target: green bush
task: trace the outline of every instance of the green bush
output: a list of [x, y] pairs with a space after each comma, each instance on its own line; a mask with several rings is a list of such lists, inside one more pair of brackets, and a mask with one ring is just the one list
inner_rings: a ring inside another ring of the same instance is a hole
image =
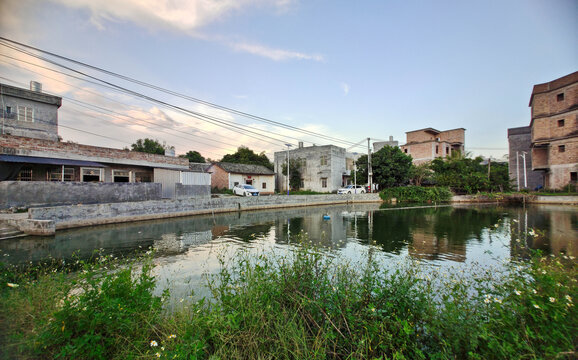
[[450, 201], [453, 195], [448, 187], [432, 187], [410, 186], [406, 186], [404, 187], [397, 187], [384, 189], [380, 193], [380, 197], [385, 201], [391, 201], [391, 199], [396, 198], [398, 202], [416, 202], [421, 203], [432, 202], [437, 203]]
[[109, 260], [105, 256], [98, 265], [87, 264], [74, 283], [74, 289], [60, 301], [60, 306], [44, 326], [38, 337], [36, 347], [39, 353], [45, 355], [49, 354], [56, 358], [109, 359], [125, 350], [138, 347], [147, 341], [148, 335], [151, 331], [151, 324], [159, 323], [162, 304], [162, 297], [154, 296], [155, 278], [151, 275], [152, 263], [147, 259], [138, 270], [133, 262], [113, 271], [108, 271], [106, 264]]

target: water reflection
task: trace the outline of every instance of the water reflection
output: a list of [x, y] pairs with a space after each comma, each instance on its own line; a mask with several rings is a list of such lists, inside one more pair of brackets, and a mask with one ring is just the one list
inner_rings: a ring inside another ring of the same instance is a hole
[[[527, 256], [527, 247], [542, 250], [547, 253], [575, 255], [578, 238], [578, 214], [576, 207], [558, 206], [534, 206], [523, 208], [487, 206], [453, 206], [404, 209], [381, 208], [375, 204], [297, 208], [283, 210], [230, 213], [212, 216], [202, 216], [92, 227], [58, 232], [54, 237], [32, 237], [0, 241], [3, 262], [16, 263], [41, 261], [50, 257], [68, 259], [75, 255], [81, 258], [91, 257], [94, 248], [118, 255], [145, 251], [152, 246], [166, 262], [177, 261], [175, 256], [196, 252], [195, 262], [207, 255], [205, 249], [227, 245], [250, 249], [267, 244], [285, 250], [294, 243], [306, 240], [332, 251], [352, 254], [368, 248], [390, 256], [410, 256], [435, 263], [448, 262], [465, 262], [471, 258], [478, 261], [481, 256], [489, 251], [509, 257]], [[533, 230], [541, 236], [531, 235]]]

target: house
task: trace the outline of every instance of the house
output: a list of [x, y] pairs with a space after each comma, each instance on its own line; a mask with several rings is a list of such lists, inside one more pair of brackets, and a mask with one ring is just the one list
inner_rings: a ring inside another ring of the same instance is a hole
[[560, 189], [567, 185], [571, 184], [575, 186], [578, 180], [578, 71], [546, 83], [534, 85], [529, 104], [531, 108], [531, 148], [532, 170], [542, 172], [544, 188]]
[[524, 127], [511, 128], [507, 130], [509, 147], [509, 177], [514, 183], [515, 189], [521, 189], [525, 188], [532, 189], [543, 187], [543, 178], [540, 172], [532, 170], [531, 134], [531, 128], [528, 126]]
[[334, 192], [346, 183], [346, 178], [350, 175], [346, 168], [346, 149], [332, 145], [303, 147], [303, 143], [299, 143], [299, 147], [293, 150], [274, 152], [274, 167], [277, 178], [276, 190], [283, 192], [287, 190], [287, 178], [283, 173], [283, 167], [287, 162], [288, 157], [290, 163], [294, 161], [300, 163], [301, 181], [301, 189], [309, 190], [319, 192]]
[[226, 189], [232, 189], [235, 185], [242, 184], [248, 184], [253, 186], [260, 191], [261, 194], [273, 194], [275, 187], [275, 173], [271, 170], [264, 166], [260, 165], [217, 162], [211, 165], [207, 170], [211, 175], [211, 185], [213, 188]]
[[416, 165], [430, 161], [436, 158], [449, 156], [455, 152], [464, 152], [465, 140], [465, 129], [463, 128], [441, 131], [431, 128], [422, 129], [406, 132], [406, 144], [401, 146], [402, 151], [407, 154], [412, 156], [414, 165]]
[[190, 170], [188, 159], [109, 148], [58, 141], [58, 109], [61, 105], [61, 98], [41, 93], [39, 85], [27, 90], [0, 84], [3, 98], [0, 143], [0, 207], [60, 204], [93, 203], [150, 200], [163, 198], [210, 197], [210, 175]]

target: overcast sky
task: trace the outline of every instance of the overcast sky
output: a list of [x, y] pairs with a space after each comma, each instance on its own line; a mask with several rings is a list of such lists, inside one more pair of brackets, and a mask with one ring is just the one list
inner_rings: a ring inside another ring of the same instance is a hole
[[[444, 130], [465, 127], [467, 152], [500, 158], [507, 153], [507, 129], [530, 124], [529, 100], [533, 84], [548, 82], [578, 70], [578, 0], [391, 1], [291, 0], [52, 0], [0, 0], [0, 36], [148, 83], [184, 95], [315, 133], [300, 133], [138, 85], [51, 57], [56, 62], [183, 109], [211, 116], [211, 123], [161, 104], [140, 99], [82, 80], [83, 76], [0, 44], [0, 82], [27, 88], [30, 80], [41, 82], [45, 92], [64, 97], [59, 113], [59, 134], [66, 140], [121, 149], [146, 136], [175, 147], [178, 155], [193, 149], [215, 160], [243, 145], [272, 157], [273, 152], [286, 149], [285, 143], [332, 144], [348, 148], [347, 142], [357, 143], [368, 137], [382, 141], [390, 136], [405, 144], [405, 132], [428, 127]], [[254, 130], [244, 132], [234, 126]], [[363, 147], [350, 150], [362, 153]]]

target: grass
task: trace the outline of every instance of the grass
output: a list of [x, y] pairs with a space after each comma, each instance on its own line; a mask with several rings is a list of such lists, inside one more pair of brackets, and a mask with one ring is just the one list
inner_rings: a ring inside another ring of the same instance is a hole
[[348, 264], [338, 257], [328, 256], [309, 246], [298, 246], [291, 255], [282, 256], [238, 254], [231, 262], [222, 261], [220, 271], [206, 281], [213, 297], [196, 301], [184, 300], [172, 311], [162, 311], [167, 294], [155, 296], [151, 257], [132, 261], [121, 261], [105, 258], [90, 264], [79, 262], [71, 267], [59, 264], [21, 269], [5, 266], [1, 272], [0, 318], [5, 325], [1, 335], [3, 358], [124, 359], [503, 359], [573, 359], [577, 353], [578, 316], [573, 303], [578, 296], [578, 270], [574, 259], [567, 256], [545, 257], [537, 253], [529, 261], [509, 263], [503, 274], [476, 264], [473, 277], [465, 277], [462, 272], [427, 268], [417, 262], [408, 261], [389, 271], [370, 259], [364, 264]]
[[418, 203], [435, 202], [433, 203], [448, 202], [451, 200], [453, 194], [448, 187], [432, 187], [410, 186], [403, 186], [405, 187], [384, 188], [380, 193], [380, 197], [385, 201], [390, 201], [394, 198], [399, 202], [414, 202]]

